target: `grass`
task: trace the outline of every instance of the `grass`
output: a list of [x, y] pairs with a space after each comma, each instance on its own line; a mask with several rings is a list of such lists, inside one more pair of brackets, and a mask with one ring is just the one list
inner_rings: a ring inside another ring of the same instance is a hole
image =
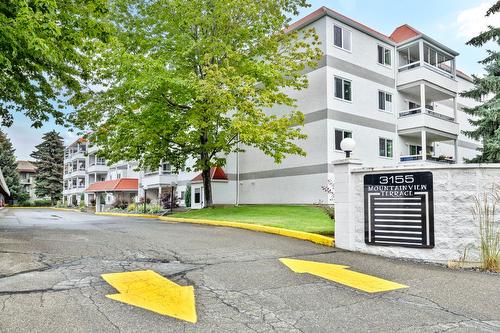
[[200, 219], [206, 219], [237, 222], [254, 224], [277, 227], [326, 235], [333, 235], [334, 231], [334, 222], [322, 208], [313, 206], [267, 205], [242, 205], [235, 206], [208, 208], [173, 214], [171, 217], [176, 217]]

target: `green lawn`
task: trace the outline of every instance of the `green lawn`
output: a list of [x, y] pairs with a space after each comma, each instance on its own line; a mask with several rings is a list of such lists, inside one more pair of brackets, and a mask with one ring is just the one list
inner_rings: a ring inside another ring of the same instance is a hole
[[240, 222], [278, 227], [327, 235], [333, 235], [334, 231], [334, 222], [326, 213], [322, 208], [311, 206], [265, 205], [243, 205], [236, 206], [208, 208], [173, 214], [171, 217], [196, 218], [229, 221]]

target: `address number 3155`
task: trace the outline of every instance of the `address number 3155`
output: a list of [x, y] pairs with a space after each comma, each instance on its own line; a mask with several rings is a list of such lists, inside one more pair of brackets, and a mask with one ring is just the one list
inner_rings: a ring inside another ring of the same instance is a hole
[[395, 176], [380, 176], [379, 179], [379, 183], [383, 185], [392, 184], [409, 184], [414, 183], [414, 176], [412, 175], [399, 175]]

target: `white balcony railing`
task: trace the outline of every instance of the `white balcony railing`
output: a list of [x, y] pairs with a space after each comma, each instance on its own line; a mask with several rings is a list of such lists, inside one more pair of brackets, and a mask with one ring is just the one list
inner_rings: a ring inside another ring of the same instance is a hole
[[[429, 155], [427, 156], [426, 157], [426, 161], [431, 162], [438, 163], [453, 164], [457, 162], [453, 159], [454, 158], [443, 156], [435, 156]], [[404, 163], [411, 162], [415, 162], [422, 161], [423, 159], [421, 154], [417, 154], [419, 155], [408, 155], [400, 156], [400, 162]]]
[[[434, 117], [448, 121], [453, 122], [456, 120], [452, 117], [438, 113], [432, 110], [426, 108], [424, 113]], [[422, 107], [417, 107], [419, 108], [415, 108], [407, 110], [402, 111], [399, 113], [399, 117], [401, 118], [414, 115], [421, 114], [422, 112]]]

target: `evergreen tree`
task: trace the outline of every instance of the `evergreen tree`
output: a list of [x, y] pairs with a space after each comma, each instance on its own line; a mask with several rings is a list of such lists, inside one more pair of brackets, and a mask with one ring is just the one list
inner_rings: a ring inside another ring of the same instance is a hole
[[21, 189], [20, 183], [20, 179], [19, 175], [17, 171], [17, 165], [16, 158], [14, 154], [15, 151], [10, 140], [4, 133], [0, 131], [0, 168], [2, 171], [7, 185], [10, 191], [12, 199], [16, 199], [20, 195]]
[[42, 139], [42, 143], [36, 146], [36, 150], [31, 155], [35, 160], [35, 164], [37, 168], [37, 173], [35, 177], [35, 192], [38, 197], [49, 197], [52, 205], [56, 204], [57, 200], [60, 200], [62, 196], [63, 180], [64, 147], [62, 137], [54, 130], [43, 135]]
[[[497, 48], [496, 50], [487, 50], [488, 56], [483, 60], [479, 62], [484, 65], [486, 73], [483, 77], [473, 76], [474, 88], [468, 91], [461, 93], [461, 96], [471, 98], [480, 101], [484, 98], [488, 98], [485, 102], [473, 108], [467, 108], [463, 110], [473, 117], [469, 121], [476, 129], [464, 132], [464, 134], [476, 140], [482, 140], [484, 146], [478, 149], [481, 153], [474, 158], [465, 161], [469, 163], [496, 163], [500, 162], [500, 53]], [[490, 41], [500, 46], [500, 27], [489, 26], [487, 31], [483, 32], [466, 43], [476, 47], [480, 47]], [[500, 10], [500, 0], [487, 11], [486, 16], [496, 15]]]

